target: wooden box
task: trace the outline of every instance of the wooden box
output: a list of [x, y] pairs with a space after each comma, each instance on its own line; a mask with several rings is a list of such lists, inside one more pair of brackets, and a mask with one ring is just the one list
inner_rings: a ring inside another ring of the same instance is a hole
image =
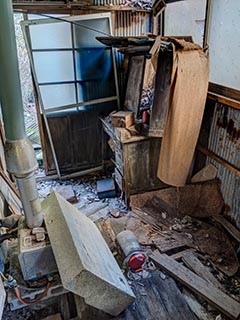
[[113, 114], [111, 120], [112, 120], [112, 124], [115, 128], [116, 127], [128, 128], [134, 124], [134, 113], [129, 111], [120, 111]]

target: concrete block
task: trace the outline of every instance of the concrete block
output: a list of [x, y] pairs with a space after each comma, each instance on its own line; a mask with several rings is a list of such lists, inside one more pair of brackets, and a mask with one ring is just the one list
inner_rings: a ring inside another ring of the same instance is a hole
[[3, 281], [2, 283], [2, 279], [0, 276], [0, 319], [2, 319], [2, 316], [5, 303], [6, 296], [6, 292], [4, 288]]
[[42, 202], [42, 207], [44, 214], [44, 218], [50, 240], [64, 288], [84, 298], [86, 303], [105, 312], [115, 316], [119, 314], [133, 301], [135, 297], [103, 237], [93, 222], [73, 206], [61, 197], [57, 192], [54, 192]]

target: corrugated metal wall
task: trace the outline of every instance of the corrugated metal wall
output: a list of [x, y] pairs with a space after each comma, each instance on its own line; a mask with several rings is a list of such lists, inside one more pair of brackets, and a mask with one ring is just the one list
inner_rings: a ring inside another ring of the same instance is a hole
[[151, 31], [151, 18], [150, 13], [146, 12], [142, 12], [134, 11], [136, 12], [128, 11], [116, 11], [115, 13], [114, 24], [114, 35], [117, 36], [141, 36]]
[[[150, 12], [134, 11], [115, 11], [113, 14], [113, 31], [115, 36], [141, 36], [151, 32], [151, 16]], [[120, 99], [122, 103], [124, 98], [125, 94], [126, 79], [127, 75], [125, 70], [123, 70], [123, 54], [116, 52], [116, 62], [118, 74], [118, 80], [120, 95]]]
[[[219, 103], [216, 103], [210, 133], [208, 145], [208, 149], [216, 154], [236, 167], [240, 169], [240, 111], [229, 107]], [[221, 180], [221, 186], [223, 195], [225, 202], [231, 209], [232, 216], [236, 221], [239, 226], [240, 224], [240, 178], [226, 169], [218, 163], [208, 158], [207, 163], [212, 162], [218, 169], [217, 177]]]

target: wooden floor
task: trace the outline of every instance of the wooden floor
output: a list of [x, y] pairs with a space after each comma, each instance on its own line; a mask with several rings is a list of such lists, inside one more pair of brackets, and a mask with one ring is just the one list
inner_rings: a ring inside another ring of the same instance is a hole
[[122, 314], [117, 317], [112, 317], [92, 307], [85, 305], [82, 315], [82, 319], [87, 319], [108, 320], [112, 319], [119, 320], [188, 320], [195, 320], [197, 319], [190, 310], [184, 298], [173, 279], [166, 276], [165, 279], [157, 269], [151, 274], [151, 278], [143, 279], [140, 281], [133, 281], [131, 284], [133, 290], [136, 296], [136, 301], [127, 308]]
[[115, 319], [122, 320], [165, 320], [176, 320], [181, 319], [188, 320], [197, 319], [194, 315], [190, 310], [174, 280], [168, 277], [162, 279], [159, 271], [155, 271], [150, 279], [144, 279], [140, 282], [141, 286], [135, 281], [133, 290], [136, 296], [136, 300], [123, 314]]

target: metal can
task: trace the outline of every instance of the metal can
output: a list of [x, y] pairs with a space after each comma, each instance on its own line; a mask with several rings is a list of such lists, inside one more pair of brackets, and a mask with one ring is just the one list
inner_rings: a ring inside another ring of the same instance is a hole
[[136, 271], [142, 268], [147, 259], [145, 254], [141, 248], [141, 247], [135, 235], [132, 231], [128, 230], [126, 230], [119, 233], [116, 238], [126, 258], [125, 257], [125, 262], [128, 266], [132, 270]]

